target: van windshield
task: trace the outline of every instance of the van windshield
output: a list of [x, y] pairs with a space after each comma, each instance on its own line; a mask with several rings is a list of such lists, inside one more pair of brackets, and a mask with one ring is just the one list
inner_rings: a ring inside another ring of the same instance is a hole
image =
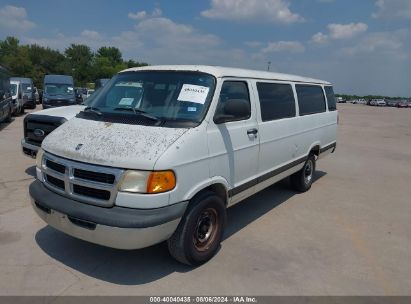
[[28, 83], [23, 83], [22, 85], [22, 89], [24, 93], [30, 93], [32, 92], [32, 88], [30, 84]]
[[206, 113], [214, 91], [215, 83], [215, 78], [208, 74], [197, 72], [173, 71], [139, 71], [135, 72], [126, 72], [118, 74], [105, 85], [97, 95], [96, 91], [94, 101], [89, 105], [100, 113], [103, 120], [105, 115], [106, 117], [119, 116], [142, 116], [150, 118], [154, 120], [165, 122], [190, 122], [196, 124], [200, 123], [203, 119]]
[[48, 95], [72, 95], [74, 91], [73, 88], [73, 86], [69, 84], [46, 84], [45, 87], [45, 93]]

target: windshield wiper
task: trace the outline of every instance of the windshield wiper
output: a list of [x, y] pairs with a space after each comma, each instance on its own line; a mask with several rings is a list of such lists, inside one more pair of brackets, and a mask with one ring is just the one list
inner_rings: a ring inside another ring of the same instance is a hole
[[127, 107], [117, 107], [112, 110], [127, 111], [133, 111], [134, 113], [134, 114], [143, 116], [149, 119], [159, 122], [163, 121], [162, 120], [142, 110], [140, 110], [129, 106]]
[[99, 110], [98, 108], [89, 106], [87, 107], [82, 111], [85, 112], [90, 112], [98, 115], [99, 116], [103, 115], [102, 114]]

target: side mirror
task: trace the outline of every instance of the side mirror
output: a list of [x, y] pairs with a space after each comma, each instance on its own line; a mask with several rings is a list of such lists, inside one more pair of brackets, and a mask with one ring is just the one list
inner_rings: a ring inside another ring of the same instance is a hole
[[216, 124], [226, 123], [226, 122], [242, 120], [250, 117], [251, 111], [250, 105], [249, 101], [242, 99], [229, 99], [224, 103], [223, 108], [221, 112], [215, 115], [214, 120]]

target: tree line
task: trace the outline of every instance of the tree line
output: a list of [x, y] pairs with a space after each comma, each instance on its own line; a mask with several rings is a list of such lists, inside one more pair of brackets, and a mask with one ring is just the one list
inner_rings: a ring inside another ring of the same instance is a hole
[[88, 83], [94, 83], [95, 79], [110, 78], [118, 72], [124, 69], [134, 67], [147, 66], [147, 63], [131, 60], [124, 60], [121, 52], [118, 48], [103, 46], [94, 52], [89, 46], [81, 44], [72, 44], [64, 50], [64, 52], [35, 44], [22, 45], [18, 39], [14, 37], [8, 37], [0, 42], [0, 66], [4, 67], [10, 72], [12, 76], [27, 77], [32, 78], [34, 83], [37, 88], [42, 88], [43, 79], [45, 74], [57, 74], [72, 75], [76, 86], [84, 87]]

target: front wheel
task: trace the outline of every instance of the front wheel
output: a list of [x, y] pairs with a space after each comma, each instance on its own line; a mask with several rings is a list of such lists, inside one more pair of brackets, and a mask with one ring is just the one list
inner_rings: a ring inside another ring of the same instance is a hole
[[291, 175], [291, 184], [294, 189], [300, 192], [304, 192], [308, 191], [311, 187], [313, 182], [313, 178], [315, 170], [315, 158], [314, 154], [310, 154], [307, 159], [305, 163], [303, 168], [299, 171]]
[[223, 200], [212, 192], [207, 191], [194, 198], [191, 202], [186, 212], [177, 229], [168, 241], [168, 246], [170, 254], [178, 261], [189, 265], [200, 265], [211, 259], [218, 251], [223, 236], [226, 219], [226, 209]]

